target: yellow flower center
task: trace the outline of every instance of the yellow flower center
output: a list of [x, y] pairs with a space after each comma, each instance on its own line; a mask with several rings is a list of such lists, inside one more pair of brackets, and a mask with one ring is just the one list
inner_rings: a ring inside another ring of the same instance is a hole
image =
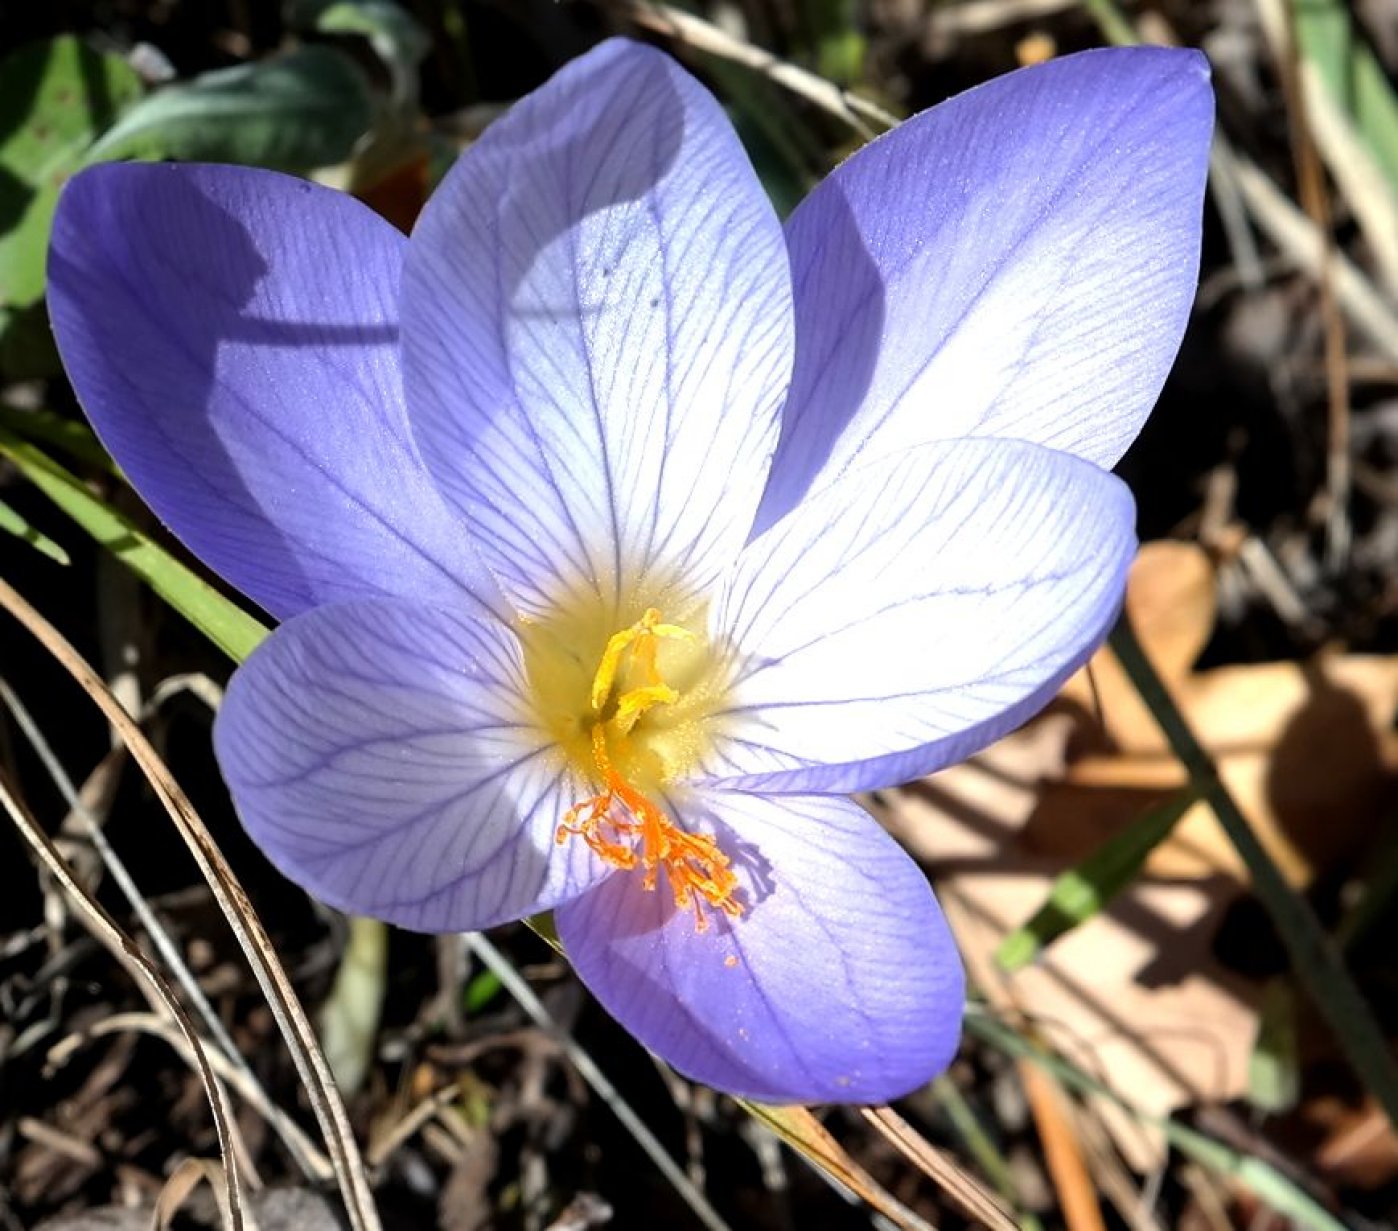
[[646, 606], [635, 621], [619, 629], [598, 610], [563, 616], [524, 628], [526, 663], [539, 720], [578, 771], [598, 786], [597, 793], [568, 808], [555, 833], [559, 845], [577, 837], [606, 862], [618, 868], [641, 871], [645, 890], [654, 890], [662, 868], [677, 907], [694, 911], [697, 931], [707, 930], [709, 910], [739, 917], [738, 884], [727, 856], [712, 837], [686, 832], [670, 818], [655, 797], [698, 760], [711, 734], [707, 727], [718, 689], [712, 657], [689, 624], [698, 624], [703, 611], [690, 611], [684, 624], [666, 622], [658, 608]]

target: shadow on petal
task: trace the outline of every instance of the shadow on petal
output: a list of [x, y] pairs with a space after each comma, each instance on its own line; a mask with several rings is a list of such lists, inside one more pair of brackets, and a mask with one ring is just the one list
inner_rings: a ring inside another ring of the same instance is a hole
[[393, 601], [324, 606], [283, 624], [234, 676], [215, 726], [215, 748], [245, 828], [270, 860], [287, 876], [339, 910], [372, 915], [414, 930], [436, 932], [475, 930], [536, 913], [584, 890], [609, 871], [580, 843], [558, 845], [556, 823], [583, 787], [520, 713], [518, 652], [511, 632], [501, 626]]
[[[793, 270], [796, 347], [793, 381], [783, 413], [777, 451], [749, 541], [759, 536], [798, 504], [829, 458], [868, 393], [883, 344], [886, 321], [886, 279], [871, 254], [848, 198], [845, 181], [833, 175], [819, 187], [820, 231], [801, 266]], [[818, 392], [822, 409], [819, 431], [801, 420], [800, 410]], [[840, 313], [832, 311], [830, 290], [837, 291]]]
[[742, 880], [751, 904], [737, 920], [710, 913], [702, 931], [662, 884], [648, 892], [636, 872], [616, 873], [555, 911], [559, 935], [576, 970], [604, 1007], [645, 1044], [686, 1075], [730, 1092], [775, 1102], [880, 1102], [905, 1094], [947, 1066], [957, 1044], [965, 989], [960, 961], [924, 874], [870, 817], [846, 799], [812, 797], [775, 799], [718, 793], [687, 801], [686, 818], [714, 831]]
[[352, 198], [275, 173], [235, 167], [115, 164], [93, 167], [70, 182], [60, 203], [50, 260], [51, 306], [56, 338], [78, 395], [101, 439], [157, 514], [204, 561], [273, 614], [284, 618], [321, 603], [389, 594], [460, 604], [474, 589], [489, 594], [412, 447], [402, 401], [396, 300], [404, 238]]
[[792, 329], [788, 260], [780, 225], [721, 107], [685, 70], [656, 50], [614, 39], [573, 62], [494, 125], [468, 150], [431, 199], [410, 239], [403, 284], [405, 374], [413, 431], [445, 495], [470, 517], [488, 564], [523, 611], [546, 616], [565, 594], [617, 605], [626, 587], [665, 588], [680, 574], [688, 591], [702, 591], [731, 564], [749, 531], [790, 377]]

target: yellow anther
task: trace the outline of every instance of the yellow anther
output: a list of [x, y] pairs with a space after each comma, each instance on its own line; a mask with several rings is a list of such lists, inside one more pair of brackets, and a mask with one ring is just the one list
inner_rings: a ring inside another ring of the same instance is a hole
[[[592, 760], [603, 790], [568, 809], [554, 836], [559, 845], [578, 835], [598, 857], [620, 869], [642, 869], [644, 889], [655, 890], [659, 869], [664, 868], [676, 907], [694, 911], [696, 931], [707, 930], [706, 907], [736, 918], [744, 910], [736, 895], [740, 887], [729, 860], [713, 838], [684, 831], [614, 765], [613, 752], [625, 750], [640, 718], [654, 706], [675, 704], [681, 695], [661, 678], [656, 656], [660, 640], [697, 641], [695, 634], [680, 626], [662, 623], [659, 610], [650, 607], [639, 622], [609, 637], [592, 682], [590, 704], [596, 716], [591, 727]], [[628, 677], [639, 682], [616, 697], [613, 715], [602, 718], [629, 652]]]
[[675, 704], [680, 695], [676, 690], [662, 683], [658, 683], [631, 690], [621, 695], [618, 701], [616, 714], [611, 723], [621, 735], [629, 734], [639, 717], [647, 710], [658, 704]]
[[601, 711], [615, 683], [623, 654], [632, 646], [633, 661], [649, 685], [661, 684], [655, 656], [659, 640], [668, 639], [693, 643], [698, 640], [695, 634], [680, 626], [662, 623], [660, 610], [648, 607], [639, 622], [610, 636], [592, 683], [590, 701], [594, 711]]

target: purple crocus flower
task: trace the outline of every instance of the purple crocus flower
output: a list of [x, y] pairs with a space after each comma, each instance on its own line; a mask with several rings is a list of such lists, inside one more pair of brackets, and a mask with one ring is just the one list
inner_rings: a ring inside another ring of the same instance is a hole
[[50, 263], [52, 321], [69, 375], [100, 437], [156, 512], [197, 555], [284, 623], [234, 676], [215, 730], [216, 751], [245, 827], [280, 870], [331, 905], [427, 931], [479, 929], [550, 908], [577, 972], [614, 1016], [680, 1071], [720, 1088], [772, 1101], [881, 1101], [913, 1089], [948, 1063], [959, 1035], [964, 976], [924, 874], [845, 793], [891, 785], [963, 758], [1029, 717], [1088, 656], [1115, 619], [1134, 546], [1132, 497], [1107, 468], [1135, 436], [1172, 362], [1193, 296], [1212, 103], [1202, 56], [1174, 50], [1095, 51], [1014, 73], [918, 116], [850, 158], [780, 225], [716, 100], [663, 53], [614, 40], [569, 65], [497, 123], [457, 162], [407, 240], [352, 198], [270, 172], [215, 166], [102, 165], [77, 177], [62, 196]]

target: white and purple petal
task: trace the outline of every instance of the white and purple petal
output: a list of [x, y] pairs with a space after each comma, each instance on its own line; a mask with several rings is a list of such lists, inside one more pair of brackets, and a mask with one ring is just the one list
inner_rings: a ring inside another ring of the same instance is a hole
[[1213, 108], [1206, 60], [1194, 51], [1136, 48], [1088, 51], [997, 78], [907, 121], [854, 155], [813, 190], [788, 221], [798, 340], [792, 391], [758, 524], [769, 527], [808, 491], [859, 462], [883, 458], [928, 440], [975, 435], [1026, 438], [1111, 467], [1139, 430], [1175, 357], [1197, 283], [1202, 208]]
[[787, 792], [844, 792], [885, 786], [933, 771], [975, 752], [1037, 712], [1105, 637], [1118, 611], [1135, 545], [1132, 495], [1116, 477], [1068, 454], [1017, 441], [972, 439], [922, 445], [889, 462], [853, 470], [805, 502], [747, 549], [711, 618], [711, 638], [734, 656], [728, 703], [716, 716], [715, 751], [704, 764], [704, 781], [729, 788]]
[[523, 610], [539, 613], [557, 604], [565, 592], [613, 597], [619, 588], [675, 582], [699, 591], [735, 558], [747, 536], [770, 456], [793, 351], [788, 264], [780, 226], [718, 102], [671, 59], [650, 48], [614, 39], [571, 63], [487, 130], [434, 193], [412, 236], [403, 285], [405, 371], [411, 422], [426, 461], [449, 500], [470, 520], [488, 564]]
[[225, 166], [112, 164], [94, 167], [73, 178], [60, 198], [49, 259], [49, 307], [60, 352], [81, 403], [100, 438], [153, 510], [208, 565], [274, 615], [285, 618], [321, 603], [392, 594], [474, 609], [501, 600], [469, 549], [469, 540], [434, 488], [408, 432], [399, 372], [397, 291], [405, 238], [351, 197], [273, 172]]
[[317, 897], [342, 910], [374, 916], [416, 930], [440, 932], [478, 929], [522, 917], [571, 897], [607, 871], [581, 843], [555, 844], [555, 828], [568, 807], [590, 792], [528, 719], [521, 651], [506, 627], [390, 599], [317, 608], [282, 625], [233, 677], [215, 727], [215, 752], [249, 835], [280, 870]]
[[697, 932], [692, 912], [676, 907], [664, 881], [648, 892], [635, 872], [617, 874], [556, 911], [558, 933], [574, 967], [605, 1008], [645, 1045], [685, 1075], [724, 1090], [769, 1102], [882, 1102], [909, 1093], [945, 1068], [955, 1054], [964, 1004], [964, 974], [953, 941], [922, 871], [872, 819], [847, 799], [711, 793], [680, 802], [686, 823], [716, 834], [740, 875], [747, 905], [742, 917], [712, 916], [705, 932]]

